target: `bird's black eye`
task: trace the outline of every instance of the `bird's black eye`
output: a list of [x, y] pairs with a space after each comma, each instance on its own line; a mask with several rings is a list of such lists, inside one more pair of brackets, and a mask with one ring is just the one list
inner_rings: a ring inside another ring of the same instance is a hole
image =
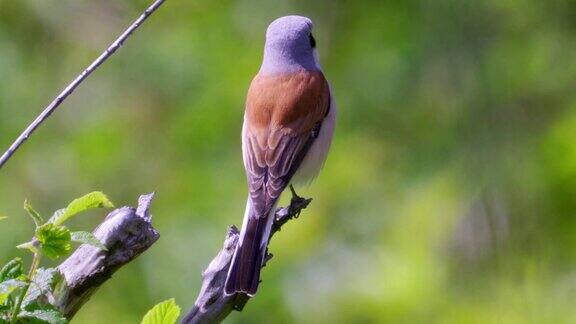
[[314, 38], [310, 32], [309, 37], [309, 39], [311, 48], [315, 48], [316, 46], [316, 42]]

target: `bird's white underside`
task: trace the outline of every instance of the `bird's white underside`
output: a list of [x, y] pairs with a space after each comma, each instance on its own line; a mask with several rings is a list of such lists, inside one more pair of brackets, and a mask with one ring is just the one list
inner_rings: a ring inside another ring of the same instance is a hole
[[292, 178], [291, 183], [295, 185], [309, 185], [317, 176], [325, 163], [332, 140], [335, 125], [336, 107], [332, 95], [330, 95], [330, 106], [328, 114], [322, 123], [319, 135], [313, 143], [303, 160], [300, 166]]

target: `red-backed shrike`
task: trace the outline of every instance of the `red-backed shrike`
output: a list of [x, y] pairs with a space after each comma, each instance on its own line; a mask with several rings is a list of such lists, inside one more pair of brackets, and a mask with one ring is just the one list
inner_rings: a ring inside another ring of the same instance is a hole
[[228, 274], [225, 286], [225, 294], [243, 293], [252, 296], [257, 292], [261, 267], [265, 258], [266, 250], [278, 200], [283, 190], [291, 183], [309, 183], [319, 172], [326, 158], [333, 135], [336, 111], [329, 85], [322, 72], [315, 47], [315, 41], [311, 33], [313, 25], [309, 18], [298, 16], [287, 16], [279, 18], [270, 24], [267, 30], [263, 60], [260, 70], [251, 83], [246, 100], [242, 139], [243, 158], [248, 180], [249, 192], [240, 238]]

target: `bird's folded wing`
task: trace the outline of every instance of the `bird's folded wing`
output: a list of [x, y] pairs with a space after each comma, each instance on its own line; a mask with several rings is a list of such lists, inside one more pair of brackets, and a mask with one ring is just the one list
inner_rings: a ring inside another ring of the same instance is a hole
[[329, 87], [323, 75], [320, 71], [313, 72], [303, 71], [291, 74], [266, 76], [258, 75], [253, 80], [248, 93], [243, 133], [243, 153], [252, 203], [256, 217], [263, 217], [267, 216], [279, 196], [288, 184], [313, 142], [329, 107]]

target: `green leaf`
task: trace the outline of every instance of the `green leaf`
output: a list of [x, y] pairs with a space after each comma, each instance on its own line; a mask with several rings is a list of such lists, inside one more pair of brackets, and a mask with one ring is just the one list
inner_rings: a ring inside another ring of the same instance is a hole
[[71, 232], [71, 237], [72, 241], [90, 245], [94, 246], [101, 249], [102, 250], [107, 251], [106, 247], [93, 233], [85, 231], [74, 231], [76, 232]]
[[89, 209], [96, 208], [110, 208], [114, 207], [113, 205], [104, 193], [96, 191], [74, 200], [63, 210], [62, 209], [55, 212], [55, 214], [50, 218], [49, 222], [57, 225], [61, 225], [67, 220], [81, 212]]
[[4, 216], [0, 216], [0, 220], [6, 219], [9, 217]]
[[43, 323], [56, 324], [65, 324], [69, 322], [66, 319], [61, 313], [54, 309], [39, 309], [32, 311], [21, 311], [18, 317], [18, 323], [37, 324]]
[[22, 281], [14, 279], [11, 279], [0, 283], [0, 304], [3, 304], [6, 300], [16, 289], [24, 287], [26, 283]]
[[34, 209], [31, 205], [26, 199], [24, 202], [24, 208], [28, 213], [34, 222], [36, 226], [37, 228], [45, 222], [38, 212], [34, 210]]
[[60, 273], [57, 269], [53, 268], [44, 269], [44, 268], [37, 269], [34, 277], [31, 283], [25, 298], [22, 305], [25, 307], [36, 301], [39, 297], [44, 296], [53, 291], [58, 282], [63, 278]]
[[5, 266], [0, 269], [0, 282], [6, 281], [6, 280], [10, 279], [14, 279], [21, 275], [23, 272], [23, 268], [22, 259], [18, 257], [17, 257], [12, 260], [8, 262]]
[[146, 313], [142, 320], [141, 324], [171, 324], [175, 323], [180, 314], [180, 307], [175, 303], [175, 299], [173, 298], [160, 303], [159, 303]]
[[44, 254], [50, 258], [54, 259], [67, 254], [71, 251], [72, 247], [71, 242], [71, 235], [69, 230], [65, 226], [61, 226], [50, 223], [46, 223], [38, 228], [36, 232], [36, 237], [41, 244], [41, 249]]
[[0, 286], [0, 305], [4, 303], [8, 298], [11, 293], [17, 288], [16, 286], [12, 286], [4, 288], [1, 284]]
[[[9, 307], [11, 306], [6, 303], [4, 304], [0, 304], [0, 323], [4, 324], [11, 314], [9, 312], [11, 308]], [[2, 321], [3, 319], [4, 321], [4, 322]]]

